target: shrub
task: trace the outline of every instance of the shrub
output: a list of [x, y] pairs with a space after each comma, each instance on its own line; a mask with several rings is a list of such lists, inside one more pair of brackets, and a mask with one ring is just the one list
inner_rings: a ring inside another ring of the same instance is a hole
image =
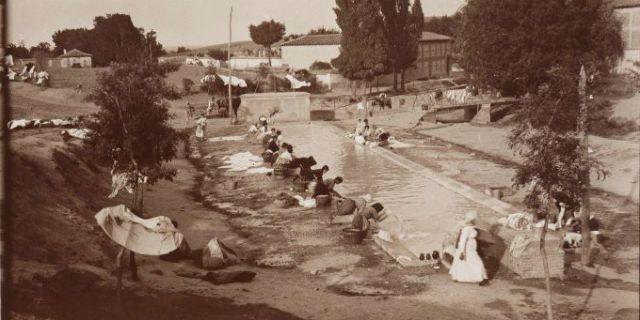
[[191, 92], [191, 90], [195, 83], [190, 79], [186, 78], [183, 78], [182, 81], [184, 93], [185, 95], [189, 95]]
[[316, 61], [312, 63], [310, 67], [311, 70], [328, 70], [332, 69], [332, 65], [330, 63], [321, 61]]

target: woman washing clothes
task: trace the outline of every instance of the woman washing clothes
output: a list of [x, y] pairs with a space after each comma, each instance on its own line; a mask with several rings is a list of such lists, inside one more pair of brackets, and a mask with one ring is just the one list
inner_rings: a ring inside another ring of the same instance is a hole
[[488, 279], [484, 265], [477, 251], [477, 243], [476, 238], [478, 233], [475, 227], [475, 221], [477, 218], [477, 213], [473, 212], [467, 212], [464, 217], [463, 224], [458, 234], [458, 239], [456, 243], [456, 250], [453, 262], [449, 273], [454, 281], [465, 282], [479, 283], [480, 287], [488, 284]]
[[372, 228], [372, 224], [369, 220], [373, 220], [373, 222], [378, 223], [384, 221], [387, 217], [384, 207], [380, 203], [376, 202], [361, 209], [356, 211], [352, 220], [352, 227], [359, 230], [364, 231], [368, 231]]

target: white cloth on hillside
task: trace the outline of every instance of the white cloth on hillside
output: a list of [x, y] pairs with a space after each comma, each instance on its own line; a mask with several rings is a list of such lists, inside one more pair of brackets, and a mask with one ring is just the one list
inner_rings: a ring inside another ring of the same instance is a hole
[[[480, 282], [488, 278], [482, 261], [477, 251], [477, 244], [476, 240], [477, 232], [473, 226], [468, 225], [462, 228], [451, 268], [449, 272], [453, 280], [464, 282]], [[464, 259], [460, 258], [464, 252]]]
[[311, 86], [311, 82], [301, 81], [297, 79], [292, 75], [289, 74], [284, 77], [291, 83], [291, 87], [294, 89], [297, 89], [303, 87], [307, 87]]
[[[231, 77], [231, 85], [234, 86], [238, 86], [242, 88], [248, 87], [247, 86], [246, 80], [232, 76]], [[217, 75], [224, 83], [225, 86], [227, 86], [229, 82], [229, 77], [227, 76], [221, 75]]]
[[170, 219], [164, 216], [160, 216], [148, 219], [143, 219], [135, 215], [127, 208], [123, 205], [117, 205], [119, 206], [103, 208], [95, 216], [97, 223], [109, 237], [115, 242], [133, 252], [145, 255], [157, 256], [169, 253], [179, 248], [184, 238], [183, 234], [177, 229], [173, 225]]

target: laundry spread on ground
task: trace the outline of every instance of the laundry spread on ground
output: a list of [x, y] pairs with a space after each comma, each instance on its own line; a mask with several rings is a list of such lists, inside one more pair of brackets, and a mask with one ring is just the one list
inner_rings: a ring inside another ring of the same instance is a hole
[[246, 171], [251, 168], [259, 167], [263, 165], [263, 158], [260, 156], [254, 155], [250, 152], [242, 152], [229, 156], [222, 157], [225, 165], [218, 167], [224, 169], [228, 169], [228, 171], [235, 171], [233, 172], [242, 171]]
[[64, 135], [67, 134], [71, 137], [77, 138], [82, 140], [87, 139], [88, 135], [90, 132], [90, 130], [86, 129], [69, 129], [67, 130], [62, 131], [63, 136]]
[[245, 139], [246, 137], [246, 135], [241, 135], [237, 136], [223, 136], [211, 138], [208, 139], [209, 142], [231, 141], [241, 141]]
[[143, 219], [135, 215], [124, 205], [104, 208], [95, 215], [95, 219], [107, 236], [120, 245], [133, 252], [145, 255], [157, 256], [169, 253], [179, 248], [184, 238], [183, 234], [174, 226], [169, 218], [162, 216], [147, 219]]

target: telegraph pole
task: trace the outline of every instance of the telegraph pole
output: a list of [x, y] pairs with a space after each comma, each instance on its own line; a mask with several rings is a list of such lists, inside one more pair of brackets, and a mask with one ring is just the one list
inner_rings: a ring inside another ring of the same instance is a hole
[[231, 50], [232, 28], [232, 17], [233, 7], [232, 5], [230, 9], [229, 20], [229, 30], [228, 53], [228, 66], [229, 70], [228, 77], [228, 113], [232, 123], [235, 122], [235, 114], [231, 118], [232, 106], [232, 93], [231, 82], [232, 72], [232, 68], [230, 60], [231, 54]]

